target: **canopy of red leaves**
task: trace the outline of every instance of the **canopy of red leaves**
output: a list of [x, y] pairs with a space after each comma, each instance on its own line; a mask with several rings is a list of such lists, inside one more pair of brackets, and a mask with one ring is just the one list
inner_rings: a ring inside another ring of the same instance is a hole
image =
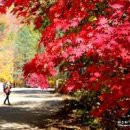
[[[36, 28], [40, 29], [44, 20], [44, 13], [49, 18], [50, 24], [46, 28], [41, 31], [41, 38], [39, 46], [43, 46], [44, 44], [45, 50], [43, 53], [38, 54], [29, 62], [24, 66], [24, 73], [26, 78], [30, 77], [29, 83], [33, 85], [37, 82], [40, 82], [39, 86], [47, 86], [47, 82], [46, 77], [53, 76], [57, 74], [56, 67], [60, 65], [60, 71], [68, 72], [70, 76], [68, 77], [62, 91], [67, 92], [75, 91], [82, 88], [88, 90], [92, 90], [97, 92], [101, 92], [99, 96], [99, 105], [92, 113], [96, 116], [100, 116], [106, 111], [117, 106], [120, 108], [118, 112], [121, 114], [127, 113], [130, 108], [130, 41], [130, 0], [63, 0], [59, 0], [52, 5], [48, 7], [44, 7], [42, 2], [41, 4], [39, 0], [6, 0], [0, 8], [0, 12], [4, 13], [7, 8], [13, 4], [14, 6], [12, 12], [18, 16], [21, 16], [26, 18], [29, 17], [33, 17]], [[58, 30], [64, 34], [61, 36], [57, 36]], [[103, 92], [101, 91], [104, 86], [108, 91]], [[45, 80], [42, 82], [37, 78], [39, 78]], [[38, 80], [33, 80], [34, 77]]]

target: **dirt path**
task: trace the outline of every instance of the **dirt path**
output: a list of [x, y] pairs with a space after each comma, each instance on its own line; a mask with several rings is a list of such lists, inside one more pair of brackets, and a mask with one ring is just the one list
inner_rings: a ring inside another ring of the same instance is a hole
[[10, 101], [12, 105], [8, 106], [9, 105], [3, 105], [4, 95], [2, 92], [0, 95], [0, 130], [44, 130], [43, 122], [55, 113], [62, 107], [63, 103], [64, 97], [61, 96], [57, 94], [51, 93], [47, 91], [46, 92], [39, 90], [32, 90], [34, 89], [26, 90], [27, 89], [18, 90], [14, 89], [10, 96]]

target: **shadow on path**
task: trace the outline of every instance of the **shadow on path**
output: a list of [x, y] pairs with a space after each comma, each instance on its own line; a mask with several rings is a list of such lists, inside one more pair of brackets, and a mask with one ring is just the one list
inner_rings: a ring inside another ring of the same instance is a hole
[[16, 105], [8, 106], [4, 106], [0, 107], [0, 121], [8, 122], [12, 122], [12, 123], [14, 122], [20, 124], [27, 124], [31, 126], [32, 127], [39, 127], [40, 129], [41, 125], [43, 128], [43, 124], [42, 123], [51, 116], [55, 113], [57, 112], [60, 107], [61, 105], [62, 107], [62, 101], [58, 101], [57, 100], [53, 101], [48, 101], [43, 103], [45, 104], [39, 104], [41, 103], [34, 104], [39, 106], [36, 108], [22, 108], [17, 106], [21, 105], [25, 105], [29, 104], [30, 105], [34, 105], [33, 102], [20, 102]]
[[3, 94], [1, 94], [0, 101], [1, 99], [0, 110], [0, 130], [46, 130], [44, 126], [44, 122], [48, 119], [52, 118], [59, 110], [63, 105], [64, 103], [63, 98], [61, 95], [46, 91], [36, 90], [24, 90], [20, 91], [12, 91], [11, 95], [10, 96], [10, 100], [12, 104], [13, 105], [7, 106], [9, 105], [3, 105], [2, 103], [5, 95]]

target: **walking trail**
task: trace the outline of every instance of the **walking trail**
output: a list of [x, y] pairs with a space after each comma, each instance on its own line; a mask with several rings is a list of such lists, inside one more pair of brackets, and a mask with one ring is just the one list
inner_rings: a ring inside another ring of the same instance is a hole
[[[5, 97], [4, 93], [1, 92], [0, 95], [0, 130], [42, 130], [47, 129], [44, 125], [46, 124], [42, 123], [46, 120], [48, 120], [50, 116], [52, 117], [63, 105], [63, 101], [65, 98], [65, 96], [60, 96], [62, 95], [57, 94], [47, 91], [43, 91], [39, 89], [23, 89], [15, 89], [17, 88], [13, 89], [11, 95], [10, 94], [10, 99], [11, 105], [4, 105], [3, 102]], [[55, 130], [55, 128], [51, 128], [51, 126], [49, 130]]]

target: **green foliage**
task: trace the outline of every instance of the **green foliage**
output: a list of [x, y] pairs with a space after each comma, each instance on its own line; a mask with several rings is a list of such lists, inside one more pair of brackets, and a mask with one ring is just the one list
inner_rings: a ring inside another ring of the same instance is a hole
[[25, 61], [26, 59], [26, 61], [30, 59], [35, 55], [36, 51], [36, 44], [39, 38], [39, 33], [34, 31], [33, 30], [32, 28], [27, 26], [23, 26], [18, 32], [16, 36], [15, 44], [16, 52], [19, 56], [19, 54], [22, 55], [23, 55], [24, 59]]
[[6, 27], [5, 23], [0, 23], [0, 32], [3, 33]]
[[56, 38], [59, 38], [64, 36], [64, 32], [61, 30], [57, 30], [56, 34]]
[[24, 26], [18, 30], [18, 32], [15, 37], [16, 37], [14, 42], [15, 50], [15, 55], [14, 55], [15, 57], [14, 64], [15, 62], [14, 66], [15, 70], [14, 74], [14, 78], [16, 81], [21, 79], [23, 78], [22, 75], [22, 68], [24, 64], [28, 61], [36, 54], [37, 50], [37, 43], [39, 39], [40, 36], [38, 31], [34, 31], [32, 27], [28, 26]]
[[42, 29], [46, 28], [50, 23], [50, 19], [49, 21], [48, 17], [45, 17], [42, 25]]
[[79, 105], [78, 108], [74, 109], [73, 112], [76, 115], [77, 119], [81, 120], [83, 123], [84, 124], [91, 127], [91, 128], [95, 128], [96, 129], [101, 127], [100, 120], [100, 118], [93, 118], [89, 113], [92, 108], [92, 107], [96, 107], [98, 104], [97, 105], [98, 101], [98, 95], [100, 94], [93, 91], [87, 91], [83, 89], [81, 90], [80, 90], [74, 93], [74, 97], [75, 96], [77, 101]]

